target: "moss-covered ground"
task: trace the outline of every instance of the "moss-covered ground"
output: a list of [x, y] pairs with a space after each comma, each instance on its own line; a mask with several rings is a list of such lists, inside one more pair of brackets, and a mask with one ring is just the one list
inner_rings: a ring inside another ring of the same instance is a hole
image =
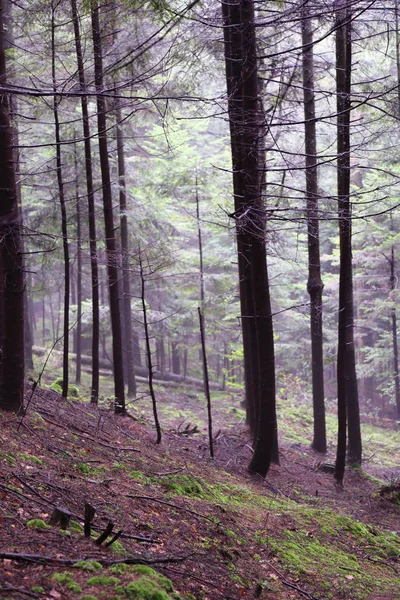
[[[293, 379], [280, 389], [279, 410], [280, 414], [281, 466], [273, 466], [266, 481], [251, 478], [246, 471], [250, 450], [239, 393], [213, 393], [215, 408], [215, 461], [208, 459], [207, 438], [201, 434], [181, 435], [187, 422], [197, 426], [201, 433], [205, 429], [204, 399], [186, 391], [157, 387], [163, 432], [162, 445], [157, 447], [151, 425], [151, 408], [146, 396], [131, 405], [130, 412], [135, 419], [114, 417], [108, 399], [98, 408], [87, 405], [85, 398], [63, 400], [52, 390], [42, 389], [34, 396], [24, 422], [7, 414], [0, 415], [0, 477], [1, 525], [0, 548], [3, 574], [0, 580], [0, 597], [9, 600], [30, 597], [46, 600], [172, 600], [257, 598], [281, 600], [291, 598], [342, 600], [400, 600], [400, 507], [379, 495], [380, 484], [396, 478], [400, 461], [400, 433], [389, 423], [367, 419], [363, 426], [365, 462], [362, 470], [347, 472], [344, 489], [335, 487], [332, 476], [319, 470], [319, 461], [333, 461], [335, 422], [333, 414], [328, 415], [329, 454], [322, 458], [310, 449], [311, 425], [308, 397]], [[65, 530], [48, 523], [55, 505], [71, 511], [71, 520]], [[108, 547], [94, 544], [110, 520], [121, 536]], [[97, 508], [90, 539], [83, 536], [83, 517], [85, 501]], [[18, 562], [5, 553], [19, 554]]]

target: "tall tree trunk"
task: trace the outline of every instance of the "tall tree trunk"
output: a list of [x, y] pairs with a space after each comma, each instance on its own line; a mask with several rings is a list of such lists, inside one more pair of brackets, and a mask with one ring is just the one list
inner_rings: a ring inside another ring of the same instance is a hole
[[318, 180], [314, 82], [313, 34], [312, 27], [312, 22], [307, 4], [303, 4], [301, 24], [302, 30], [303, 62], [303, 84], [305, 131], [305, 152], [308, 241], [308, 275], [307, 290], [310, 296], [310, 313], [311, 347], [314, 430], [312, 446], [316, 451], [326, 453], [326, 436], [324, 390], [323, 359], [322, 302], [323, 284], [321, 278], [319, 237], [318, 202]]
[[115, 399], [115, 414], [125, 414], [125, 400], [122, 347], [121, 319], [118, 274], [118, 253], [114, 225], [111, 182], [107, 138], [106, 109], [105, 99], [103, 95], [103, 69], [102, 46], [99, 16], [99, 9], [96, 5], [91, 11], [94, 52], [95, 84], [97, 95], [97, 111], [100, 163], [102, 180], [103, 202], [105, 227], [107, 264], [108, 276], [112, 339]]
[[53, 110], [55, 130], [56, 152], [56, 168], [58, 189], [61, 214], [61, 225], [63, 245], [64, 267], [64, 291], [63, 324], [63, 375], [62, 396], [66, 399], [68, 394], [69, 374], [69, 362], [68, 358], [69, 348], [69, 316], [70, 294], [70, 265], [68, 239], [66, 206], [64, 188], [62, 169], [61, 148], [61, 139], [58, 104], [59, 106], [59, 99], [56, 95], [57, 88], [56, 73], [55, 20], [55, 9], [54, 2], [52, 2], [51, 9], [51, 37], [52, 59], [52, 79], [54, 95], [53, 104]]
[[75, 197], [76, 211], [76, 227], [77, 249], [77, 280], [76, 293], [77, 313], [76, 336], [76, 346], [75, 350], [76, 356], [76, 369], [75, 380], [78, 385], [81, 381], [81, 366], [82, 344], [82, 246], [81, 223], [81, 207], [79, 191], [78, 166], [77, 163], [77, 149], [75, 145], [75, 152], [74, 156], [75, 166], [75, 179], [76, 193]]
[[246, 377], [246, 397], [254, 443], [254, 453], [249, 465], [249, 471], [265, 477], [270, 467], [276, 431], [275, 390], [275, 367], [272, 319], [266, 258], [265, 230], [266, 226], [265, 209], [261, 196], [259, 169], [260, 152], [259, 141], [262, 137], [260, 129], [254, 8], [253, 0], [230, 0], [221, 2], [224, 21], [224, 42], [233, 169], [233, 182], [235, 201], [235, 216], [238, 253], [243, 339]]
[[[83, 94], [81, 98], [83, 133], [84, 139], [86, 181], [88, 208], [89, 234], [91, 274], [92, 302], [92, 371], [91, 394], [91, 402], [97, 404], [99, 392], [99, 353], [100, 331], [99, 304], [99, 280], [96, 233], [96, 224], [94, 196], [93, 175], [91, 151], [91, 139], [87, 96]], [[71, 7], [74, 30], [75, 44], [80, 87], [82, 92], [86, 93], [86, 84], [82, 50], [77, 9], [76, 0], [71, 0]]]
[[122, 277], [123, 299], [122, 307], [123, 319], [123, 340], [125, 375], [128, 387], [128, 396], [135, 397], [137, 388], [136, 383], [133, 350], [133, 333], [132, 320], [131, 297], [130, 269], [129, 258], [129, 238], [127, 208], [126, 179], [124, 144], [123, 128], [120, 100], [117, 94], [115, 99], [116, 125], [117, 150], [118, 168], [119, 190], [120, 226], [122, 265]]
[[[16, 120], [18, 113], [18, 106], [17, 97], [11, 95], [9, 99], [10, 105], [10, 120], [13, 142], [14, 164], [14, 169], [16, 177], [16, 185], [18, 200], [18, 205], [21, 212], [21, 220], [23, 220], [21, 187], [19, 174], [20, 168], [19, 134]], [[30, 370], [34, 368], [32, 348], [33, 344], [32, 317], [28, 295], [30, 287], [28, 284], [28, 278], [26, 278], [26, 292], [24, 295], [24, 326], [25, 330], [24, 334], [25, 342], [25, 367]], [[4, 44], [6, 52], [9, 50], [13, 51], [15, 47], [14, 38], [14, 31], [12, 13], [12, 4], [10, 0], [3, 0], [3, 7], [4, 12], [3, 18], [5, 29]], [[25, 248], [24, 239], [22, 236], [21, 241], [21, 248], [23, 259], [23, 270], [26, 271]], [[7, 78], [9, 82], [13, 83], [14, 69], [8, 65], [7, 72]]]
[[[393, 354], [393, 369], [395, 389], [395, 397], [397, 418], [400, 419], [400, 378], [399, 369], [398, 346], [397, 316], [396, 306], [393, 298], [392, 297], [393, 306], [391, 314]], [[395, 265], [395, 253], [393, 244], [391, 249], [390, 272], [390, 288], [393, 295], [396, 288]]]
[[244, 194], [241, 167], [243, 146], [242, 145], [242, 132], [239, 124], [243, 120], [242, 81], [241, 65], [242, 61], [240, 0], [222, 0], [221, 5], [222, 9], [226, 79], [227, 85], [229, 122], [231, 143], [234, 205], [235, 210], [234, 215], [236, 226], [236, 236], [238, 261], [241, 319], [244, 354], [245, 391], [247, 423], [253, 434], [256, 428], [255, 405], [256, 405], [255, 390], [259, 387], [256, 379], [255, 362], [252, 355], [253, 322], [251, 318], [251, 280], [249, 276], [249, 248], [243, 235], [245, 227], [240, 228], [241, 221], [237, 218], [242, 210], [242, 206]]
[[337, 374], [338, 388], [338, 441], [335, 474], [336, 481], [342, 483], [344, 475], [346, 455], [346, 420], [348, 424], [348, 463], [361, 465], [362, 451], [355, 355], [354, 333], [353, 281], [351, 236], [352, 232], [350, 196], [350, 132], [352, 47], [351, 38], [351, 11], [344, 0], [338, 0], [336, 18], [336, 70], [337, 92], [337, 147], [338, 205], [340, 244], [339, 309]]
[[[0, 409], [17, 412], [21, 411], [23, 404], [24, 382], [24, 302], [25, 286], [23, 268], [21, 237], [21, 218], [19, 209], [12, 144], [12, 135], [10, 119], [10, 106], [8, 94], [2, 93], [0, 97], [0, 249], [1, 270], [0, 274], [2, 278], [0, 289], [2, 293], [1, 304], [1, 327], [2, 339], [1, 348], [2, 352], [0, 378]], [[7, 83], [6, 74], [6, 61], [4, 37], [4, 5], [3, 0], [0, 4], [0, 85], [6, 87]]]

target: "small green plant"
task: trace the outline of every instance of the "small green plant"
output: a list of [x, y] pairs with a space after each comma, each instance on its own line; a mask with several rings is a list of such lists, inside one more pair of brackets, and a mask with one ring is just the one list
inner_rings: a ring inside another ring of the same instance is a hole
[[94, 561], [79, 561], [73, 565], [75, 569], [76, 568], [89, 572], [94, 572], [98, 570], [102, 569], [102, 565], [98, 562]]
[[51, 529], [51, 526], [47, 524], [41, 519], [32, 519], [26, 522], [26, 526], [33, 528], [42, 529]]
[[31, 589], [31, 591], [38, 594], [42, 594], [45, 593], [45, 589], [43, 587], [39, 586], [32, 586]]
[[125, 563], [119, 563], [111, 566], [109, 569], [110, 572], [116, 575], [121, 575], [125, 573], [126, 571], [130, 569], [130, 566]]
[[94, 576], [87, 580], [87, 584], [90, 585], [95, 585], [104, 586], [113, 585], [113, 586], [117, 585], [121, 582], [118, 578], [111, 576]]

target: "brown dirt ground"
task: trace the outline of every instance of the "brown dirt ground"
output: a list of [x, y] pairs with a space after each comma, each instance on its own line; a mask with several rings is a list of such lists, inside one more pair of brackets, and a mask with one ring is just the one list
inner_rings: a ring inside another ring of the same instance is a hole
[[[241, 425], [234, 430], [220, 430], [215, 441], [216, 461], [209, 460], [206, 439], [202, 436], [183, 436], [177, 431], [164, 431], [161, 447], [156, 445], [154, 433], [143, 424], [131, 418], [114, 416], [110, 409], [98, 408], [79, 401], [63, 400], [55, 392], [37, 388], [24, 419], [5, 414], [0, 419], [0, 552], [38, 555], [58, 560], [111, 562], [126, 557], [155, 563], [155, 568], [172, 580], [176, 591], [184, 597], [190, 592], [195, 599], [212, 600], [260, 597], [264, 600], [274, 600], [306, 598], [320, 600], [326, 596], [311, 578], [300, 579], [287, 572], [272, 551], [256, 541], [255, 533], [260, 530], [278, 531], [297, 526], [288, 513], [279, 514], [267, 508], [262, 511], [250, 501], [245, 510], [237, 504], [232, 491], [232, 506], [223, 504], [217, 494], [214, 502], [212, 483], [216, 480], [223, 484], [246, 485], [249, 490], [272, 501], [279, 498], [313, 506], [315, 502], [366, 523], [399, 533], [399, 508], [376, 495], [376, 484], [357, 471], [347, 472], [345, 489], [335, 487], [332, 476], [315, 470], [319, 457], [308, 447], [298, 444], [281, 444], [281, 466], [273, 466], [266, 481], [252, 477], [245, 470], [251, 452], [245, 427]], [[0, 598], [62, 600], [83, 598], [51, 578], [54, 573], [71, 572], [71, 568], [37, 560], [19, 562], [3, 557], [0, 573]], [[100, 547], [79, 532], [63, 533], [58, 527], [44, 528], [26, 526], [31, 519], [48, 520], [55, 506], [67, 507], [75, 521], [82, 523], [85, 501], [97, 508], [93, 526], [100, 533], [111, 519], [117, 532], [121, 530], [122, 557], [110, 548]], [[195, 493], [192, 497], [173, 494], [168, 484], [170, 475], [182, 475], [200, 489], [208, 482], [205, 498]], [[85, 584], [88, 573], [75, 569], [74, 581], [84, 587], [84, 594], [99, 594], [98, 587]], [[395, 600], [392, 591], [389, 596], [379, 595], [369, 600]], [[272, 587], [256, 585], [262, 580], [272, 581]], [[334, 598], [352, 600], [339, 591]], [[111, 599], [111, 592], [102, 591], [99, 596]], [[253, 558], [262, 555], [262, 565]], [[121, 582], [126, 584], [127, 576], [120, 575]], [[26, 398], [31, 398], [30, 387]]]

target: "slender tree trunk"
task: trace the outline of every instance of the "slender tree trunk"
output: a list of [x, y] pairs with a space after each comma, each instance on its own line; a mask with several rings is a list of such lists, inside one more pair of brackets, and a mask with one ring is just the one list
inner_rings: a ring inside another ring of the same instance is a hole
[[276, 438], [274, 342], [266, 255], [265, 233], [266, 225], [265, 208], [262, 201], [259, 170], [260, 154], [259, 142], [262, 137], [260, 130], [256, 45], [254, 15], [254, 5], [252, 0], [231, 0], [222, 2], [224, 22], [224, 41], [233, 168], [233, 183], [235, 199], [235, 216], [238, 251], [242, 324], [246, 378], [246, 399], [254, 441], [254, 452], [249, 467], [250, 472], [265, 476], [269, 470]]
[[[393, 305], [391, 317], [392, 327], [393, 360], [393, 367], [395, 390], [396, 411], [398, 420], [400, 417], [400, 378], [399, 369], [398, 346], [397, 317], [396, 305], [393, 298]], [[393, 295], [396, 288], [395, 265], [395, 258], [394, 245], [391, 249], [390, 272], [390, 288]]]
[[310, 296], [310, 313], [311, 347], [314, 430], [312, 447], [321, 453], [326, 453], [326, 437], [323, 362], [322, 300], [323, 284], [321, 278], [319, 238], [318, 203], [318, 185], [315, 107], [313, 41], [312, 22], [307, 4], [303, 4], [302, 17], [303, 75], [304, 112], [305, 120], [305, 153], [307, 208], [308, 246], [308, 278], [307, 289]]
[[[20, 412], [23, 405], [25, 359], [24, 354], [24, 302], [25, 286], [23, 268], [21, 237], [21, 218], [18, 206], [18, 198], [16, 182], [10, 118], [10, 109], [9, 96], [3, 92], [0, 96], [0, 249], [1, 270], [0, 274], [2, 278], [0, 289], [2, 293], [1, 304], [1, 328], [2, 338], [1, 347], [2, 353], [0, 379], [0, 409], [15, 412]], [[6, 87], [6, 61], [4, 37], [4, 4], [0, 1], [0, 85]]]
[[66, 206], [64, 188], [62, 169], [61, 148], [61, 139], [58, 104], [59, 106], [59, 99], [56, 95], [57, 88], [56, 73], [56, 63], [55, 30], [56, 26], [55, 21], [55, 9], [54, 2], [52, 2], [51, 9], [51, 37], [52, 59], [52, 78], [54, 95], [53, 104], [53, 110], [55, 131], [56, 151], [56, 166], [57, 180], [61, 213], [61, 225], [63, 244], [64, 268], [64, 285], [63, 330], [63, 375], [62, 396], [66, 399], [68, 394], [69, 374], [69, 362], [68, 358], [69, 348], [69, 316], [70, 294], [70, 265], [68, 239]]
[[100, 161], [102, 180], [107, 262], [111, 321], [115, 398], [115, 414], [125, 414], [125, 399], [122, 348], [121, 320], [118, 273], [118, 253], [114, 225], [110, 171], [108, 153], [106, 113], [106, 105], [103, 93], [103, 78], [102, 47], [99, 17], [99, 9], [96, 5], [91, 12], [94, 53], [95, 82], [97, 94], [97, 108], [98, 130]]
[[129, 258], [129, 239], [127, 209], [126, 178], [124, 143], [120, 100], [117, 95], [115, 99], [116, 125], [117, 151], [118, 165], [119, 191], [120, 225], [122, 265], [123, 309], [123, 332], [124, 362], [126, 379], [128, 387], [128, 396], [135, 397], [137, 388], [136, 383], [133, 350], [133, 335], [131, 301], [130, 269]]
[[81, 381], [81, 366], [82, 344], [82, 245], [81, 222], [81, 208], [79, 192], [79, 185], [77, 160], [76, 145], [74, 158], [75, 162], [75, 179], [76, 193], [75, 197], [76, 209], [76, 225], [77, 247], [77, 283], [76, 292], [77, 314], [76, 339], [76, 347], [75, 351], [76, 355], [76, 371], [75, 380], [78, 385]]
[[[99, 349], [100, 335], [99, 331], [100, 327], [99, 308], [99, 280], [96, 233], [96, 224], [91, 149], [91, 139], [87, 96], [82, 95], [81, 99], [83, 132], [84, 138], [86, 182], [88, 205], [89, 236], [91, 275], [92, 299], [92, 371], [91, 394], [91, 402], [97, 404], [99, 392]], [[71, 7], [74, 30], [76, 54], [80, 87], [82, 92], [86, 92], [86, 85], [85, 74], [79, 27], [79, 20], [77, 10], [76, 0], [71, 0]]]
[[180, 352], [178, 347], [177, 346], [177, 342], [173, 341], [171, 343], [172, 366], [172, 373], [180, 375], [181, 371], [181, 367]]
[[338, 440], [335, 475], [336, 481], [343, 483], [346, 455], [346, 419], [348, 424], [348, 463], [353, 464], [361, 464], [362, 452], [355, 355], [352, 258], [351, 237], [352, 231], [350, 197], [350, 141], [351, 79], [351, 13], [344, 0], [337, 1], [336, 59], [337, 97], [337, 143], [338, 203], [340, 247], [339, 313], [337, 370], [338, 392]]
[[204, 319], [201, 308], [198, 307], [199, 322], [201, 338], [203, 368], [204, 386], [204, 390], [207, 402], [208, 430], [209, 445], [210, 457], [214, 459], [213, 433], [212, 424], [211, 396], [210, 390], [207, 357], [205, 339], [205, 334]]
[[152, 400], [152, 405], [156, 431], [157, 435], [156, 444], [161, 443], [162, 435], [161, 428], [158, 415], [157, 404], [153, 383], [153, 373], [152, 356], [150, 342], [150, 336], [147, 315], [147, 309], [145, 297], [145, 277], [142, 254], [139, 248], [139, 262], [141, 286], [141, 297], [143, 318], [144, 330], [145, 334], [146, 352], [148, 371], [148, 379], [150, 395]]

